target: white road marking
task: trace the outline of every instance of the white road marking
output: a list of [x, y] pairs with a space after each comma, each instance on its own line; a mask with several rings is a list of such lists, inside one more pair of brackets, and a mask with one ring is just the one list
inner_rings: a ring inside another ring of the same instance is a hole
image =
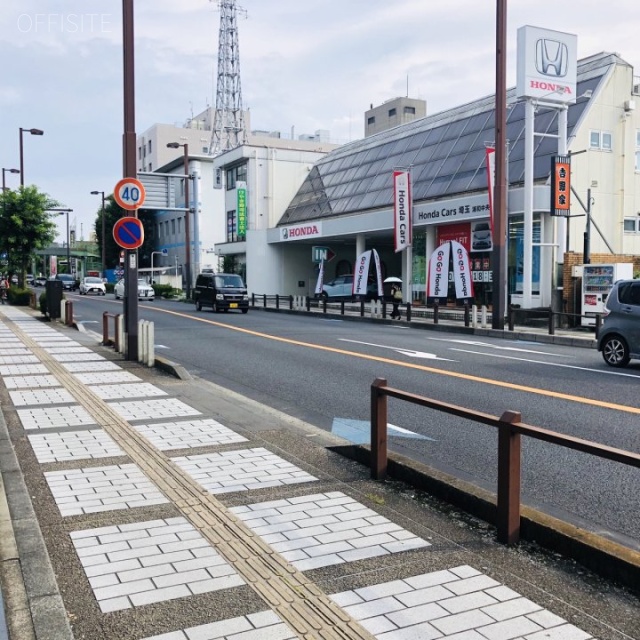
[[563, 354], [557, 354], [550, 352], [541, 351], [528, 349], [524, 349], [519, 347], [507, 347], [478, 341], [459, 339], [453, 339], [431, 338], [430, 336], [429, 340], [431, 340], [461, 344], [472, 346], [486, 347], [498, 350], [522, 352], [548, 356], [563, 357], [574, 357], [572, 356], [567, 356]]
[[446, 361], [455, 362], [455, 361], [445, 358], [443, 358], [435, 354], [396, 347], [348, 339], [338, 339], [341, 341], [375, 347], [383, 349], [395, 350], [396, 352], [407, 356], [416, 358]]
[[578, 370], [598, 373], [625, 377], [640, 378], [640, 376], [629, 373], [599, 369], [595, 369], [565, 364], [540, 361], [529, 359], [483, 352], [479, 352], [468, 350], [452, 348], [452, 350], [472, 354], [519, 361], [556, 367], [573, 369]]

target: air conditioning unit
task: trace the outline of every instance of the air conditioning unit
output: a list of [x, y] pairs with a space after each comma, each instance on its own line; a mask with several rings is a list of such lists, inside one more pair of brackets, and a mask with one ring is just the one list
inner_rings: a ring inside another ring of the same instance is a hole
[[624, 110], [627, 112], [635, 110], [636, 106], [636, 101], [634, 100], [626, 100], [624, 104]]

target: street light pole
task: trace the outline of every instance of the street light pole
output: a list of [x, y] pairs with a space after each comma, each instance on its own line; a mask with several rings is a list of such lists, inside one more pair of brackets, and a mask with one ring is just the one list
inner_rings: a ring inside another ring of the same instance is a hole
[[96, 195], [101, 194], [102, 200], [102, 204], [101, 225], [102, 229], [101, 234], [101, 257], [102, 277], [106, 279], [105, 256], [105, 246], [106, 242], [105, 225], [105, 191], [92, 191], [91, 194]]
[[190, 215], [191, 211], [190, 204], [189, 181], [189, 158], [188, 143], [183, 143], [171, 142], [166, 144], [168, 148], [175, 148], [184, 147], [184, 161], [185, 183], [184, 191], [185, 199], [185, 237], [186, 253], [185, 258], [186, 294], [186, 298], [190, 300], [191, 290], [191, 250], [190, 227]]
[[5, 179], [5, 173], [7, 172], [11, 173], [16, 174], [20, 173], [20, 170], [14, 168], [10, 169], [2, 168], [2, 191], [4, 191], [7, 189]]
[[37, 135], [41, 136], [45, 133], [42, 130], [34, 128], [28, 129], [23, 128], [19, 128], [19, 146], [20, 168], [19, 172], [20, 174], [20, 185], [24, 187], [24, 172], [23, 149], [23, 132], [27, 132], [33, 135]]
[[70, 275], [71, 273], [70, 250], [70, 243], [69, 220], [69, 213], [74, 211], [72, 209], [53, 208], [46, 211], [56, 212], [59, 215], [66, 215], [66, 233], [67, 255], [67, 263]]

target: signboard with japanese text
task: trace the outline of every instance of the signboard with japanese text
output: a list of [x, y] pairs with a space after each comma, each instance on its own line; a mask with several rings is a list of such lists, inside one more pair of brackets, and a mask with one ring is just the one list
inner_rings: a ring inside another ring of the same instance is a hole
[[551, 197], [550, 216], [562, 216], [566, 217], [570, 215], [570, 194], [571, 188], [570, 181], [571, 175], [570, 156], [554, 156], [551, 160]]
[[247, 187], [246, 182], [239, 182], [236, 183], [237, 203], [237, 229], [238, 239], [241, 240], [246, 238], [247, 221]]
[[412, 203], [410, 175], [409, 171], [393, 171], [394, 197], [394, 249], [396, 253], [404, 250], [412, 245]]

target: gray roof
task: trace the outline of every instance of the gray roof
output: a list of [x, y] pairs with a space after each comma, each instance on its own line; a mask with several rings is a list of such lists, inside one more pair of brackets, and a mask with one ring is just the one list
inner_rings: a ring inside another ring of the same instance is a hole
[[[329, 153], [313, 167], [280, 220], [278, 226], [338, 216], [392, 206], [392, 173], [394, 169], [411, 167], [414, 202], [423, 201], [486, 190], [485, 148], [495, 137], [495, 97], [491, 95], [440, 113], [434, 114], [345, 145]], [[577, 97], [591, 89], [593, 97], [579, 100], [568, 108], [568, 135], [570, 139], [585, 110], [594, 99], [609, 70], [616, 64], [629, 65], [616, 54], [601, 53], [578, 62]], [[515, 88], [507, 91], [507, 137], [510, 149], [508, 173], [510, 185], [522, 183], [524, 179], [524, 102], [515, 102]], [[557, 153], [557, 138], [535, 136], [534, 180], [547, 180], [550, 172], [550, 157]], [[535, 121], [536, 133], [557, 133], [558, 111], [539, 105]]]

